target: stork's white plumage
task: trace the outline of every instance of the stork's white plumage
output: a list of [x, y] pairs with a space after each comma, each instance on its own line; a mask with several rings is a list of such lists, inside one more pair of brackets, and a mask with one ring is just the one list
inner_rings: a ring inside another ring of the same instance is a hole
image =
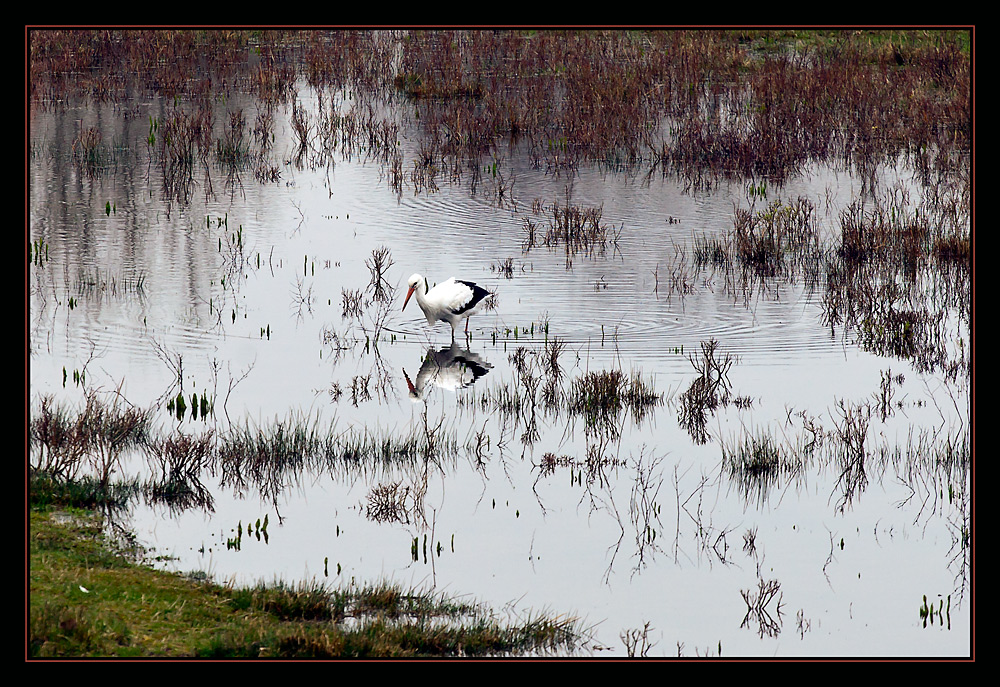
[[455, 341], [455, 332], [459, 323], [465, 320], [465, 333], [468, 334], [468, 317], [478, 312], [489, 292], [476, 284], [452, 277], [429, 290], [426, 278], [418, 274], [413, 274], [408, 281], [409, 288], [403, 307], [404, 311], [412, 295], [416, 294], [416, 300], [427, 320], [428, 324], [432, 326], [438, 321], [446, 321], [452, 325], [452, 341]]

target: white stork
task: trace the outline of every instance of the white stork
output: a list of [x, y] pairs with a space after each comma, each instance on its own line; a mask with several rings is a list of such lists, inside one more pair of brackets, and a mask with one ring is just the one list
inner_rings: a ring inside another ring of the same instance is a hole
[[452, 342], [455, 342], [455, 332], [459, 323], [465, 319], [465, 332], [468, 336], [468, 317], [477, 312], [490, 292], [474, 283], [452, 277], [429, 290], [426, 278], [418, 274], [413, 274], [408, 281], [409, 288], [403, 307], [404, 311], [411, 297], [416, 293], [416, 300], [427, 320], [428, 324], [432, 326], [438, 321], [446, 321], [452, 325]]

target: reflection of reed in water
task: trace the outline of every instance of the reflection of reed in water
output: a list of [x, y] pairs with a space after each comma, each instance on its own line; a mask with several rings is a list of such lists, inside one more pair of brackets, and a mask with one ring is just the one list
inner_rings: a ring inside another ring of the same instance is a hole
[[404, 368], [403, 372], [407, 382], [410, 398], [414, 400], [422, 399], [432, 386], [452, 391], [467, 387], [486, 374], [493, 367], [484, 358], [454, 343], [450, 347], [438, 349], [429, 348], [414, 381], [410, 379]]

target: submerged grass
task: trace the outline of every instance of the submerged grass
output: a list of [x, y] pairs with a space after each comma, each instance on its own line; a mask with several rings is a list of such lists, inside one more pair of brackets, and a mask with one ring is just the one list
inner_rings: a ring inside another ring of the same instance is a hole
[[859, 343], [869, 352], [910, 360], [919, 372], [940, 371], [950, 380], [968, 374], [971, 365], [965, 347], [953, 347], [952, 314], [966, 325], [971, 322], [970, 218], [963, 188], [925, 201], [913, 210], [905, 192], [893, 189], [864, 201], [855, 201], [841, 213], [840, 243], [824, 255], [825, 287], [822, 300], [824, 321], [832, 328], [839, 325], [856, 330]]
[[[151, 430], [151, 411], [134, 408], [119, 400], [107, 402], [94, 393], [87, 395], [83, 409], [76, 409], [42, 396], [29, 421], [29, 469], [32, 479], [65, 489], [90, 493], [88, 505], [124, 505], [129, 498], [141, 496], [180, 508], [195, 506], [210, 507], [211, 497], [200, 481], [204, 473], [219, 474], [223, 485], [242, 491], [252, 487], [267, 497], [275, 497], [304, 473], [367, 471], [375, 466], [439, 465], [455, 458], [461, 447], [454, 431], [439, 424], [433, 427], [425, 417], [404, 433], [352, 428], [339, 432], [334, 425], [323, 426], [307, 417], [296, 416], [262, 425], [234, 425], [224, 432], [207, 429], [197, 436], [176, 433], [163, 437]], [[112, 484], [111, 475], [119, 475], [123, 453], [142, 451], [153, 475], [143, 483], [131, 483], [127, 489]]]
[[559, 360], [566, 348], [566, 342], [556, 336], [548, 337], [546, 324], [546, 338], [542, 348], [533, 350], [521, 345], [509, 356], [515, 379], [491, 385], [458, 399], [459, 406], [475, 406], [486, 412], [495, 413], [504, 424], [510, 419], [526, 428], [521, 440], [530, 444], [538, 437], [537, 418], [539, 411], [554, 419], [564, 413], [571, 420], [579, 418], [584, 421], [586, 434], [606, 437], [619, 437], [623, 423], [628, 415], [637, 424], [643, 422], [653, 410], [664, 402], [663, 394], [657, 391], [652, 381], [643, 377], [639, 370], [629, 374], [617, 369], [586, 372], [565, 382], [568, 376]]
[[[842, 512], [861, 499], [870, 482], [884, 483], [887, 471], [893, 470], [895, 483], [911, 490], [906, 500], [914, 499], [923, 503], [921, 518], [943, 512], [951, 519], [956, 559], [967, 558], [969, 542], [969, 482], [972, 459], [969, 433], [963, 426], [948, 432], [922, 429], [911, 433], [902, 444], [887, 441], [870, 426], [878, 412], [869, 402], [853, 403], [840, 400], [835, 407], [829, 428], [804, 412], [798, 413], [801, 432], [786, 436], [784, 431], [743, 431], [721, 442], [722, 469], [747, 502], [763, 504], [782, 484], [802, 480], [808, 466], [832, 470], [834, 477], [830, 500], [836, 510]], [[966, 568], [959, 559], [957, 567], [964, 575]]]
[[971, 242], [968, 185], [961, 181], [952, 188], [938, 188], [915, 205], [906, 186], [898, 185], [865, 194], [841, 210], [833, 240], [821, 240], [817, 209], [811, 200], [800, 197], [791, 201], [774, 200], [761, 209], [734, 208], [732, 227], [723, 237], [703, 235], [693, 237], [693, 269], [688, 268], [686, 253], [680, 249], [666, 284], [670, 294], [685, 296], [702, 273], [711, 272], [711, 279], [721, 275], [726, 291], [749, 305], [762, 295], [778, 297], [782, 286], [802, 282], [808, 291], [819, 291], [823, 322], [833, 333], [838, 327], [853, 334], [862, 348], [878, 355], [909, 360], [919, 372], [941, 372], [952, 381], [970, 372], [969, 349], [960, 338], [955, 346], [954, 317], [965, 327], [971, 322]]

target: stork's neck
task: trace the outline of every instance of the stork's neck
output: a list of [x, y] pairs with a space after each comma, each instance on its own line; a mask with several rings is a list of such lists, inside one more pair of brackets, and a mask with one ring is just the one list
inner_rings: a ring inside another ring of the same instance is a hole
[[430, 301], [427, 297], [428, 290], [428, 286], [426, 278], [422, 278], [416, 285], [415, 293], [414, 294], [418, 305], [424, 314], [428, 324], [433, 325], [436, 320], [436, 314], [437, 306]]

